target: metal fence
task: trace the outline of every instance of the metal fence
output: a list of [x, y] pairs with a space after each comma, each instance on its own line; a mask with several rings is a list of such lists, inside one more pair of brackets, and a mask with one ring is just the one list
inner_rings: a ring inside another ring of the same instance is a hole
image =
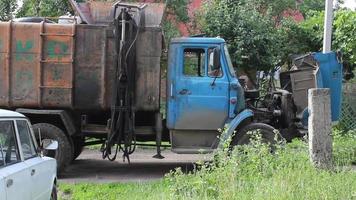
[[348, 130], [356, 130], [356, 83], [347, 83], [343, 85], [343, 98], [341, 114], [341, 118], [339, 122], [341, 127]]

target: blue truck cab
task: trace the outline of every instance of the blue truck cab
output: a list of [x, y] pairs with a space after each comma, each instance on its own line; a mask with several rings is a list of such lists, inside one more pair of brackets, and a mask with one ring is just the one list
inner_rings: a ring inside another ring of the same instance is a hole
[[238, 80], [235, 73], [225, 41], [220, 38], [194, 38], [177, 38], [172, 40], [169, 51], [168, 71], [167, 82], [167, 127], [170, 131], [170, 136], [172, 144], [172, 151], [179, 153], [194, 153], [204, 151], [210, 151], [217, 147], [219, 142], [218, 137], [219, 133], [218, 129], [223, 128], [225, 124], [229, 124], [233, 121], [236, 126], [241, 122], [253, 116], [253, 112], [245, 108], [244, 91]]
[[274, 140], [277, 128], [281, 133], [281, 137], [290, 138], [301, 136], [298, 130], [298, 124], [303, 124], [306, 115], [301, 112], [307, 110], [307, 91], [311, 88], [331, 88], [332, 113], [333, 121], [337, 121], [339, 117], [341, 102], [342, 65], [335, 53], [324, 54], [320, 53], [312, 53], [302, 57], [299, 67], [284, 73], [281, 88], [275, 88], [266, 96], [261, 99], [269, 106], [261, 108], [257, 107], [260, 103], [245, 103], [249, 102], [260, 102], [259, 97], [253, 98], [248, 97], [248, 93], [239, 82], [233, 67], [225, 40], [220, 38], [192, 37], [188, 38], [174, 38], [170, 43], [167, 80], [167, 99], [166, 118], [173, 152], [180, 153], [199, 153], [210, 152], [219, 147], [232, 136], [232, 145], [244, 144], [249, 142], [247, 131], [260, 130], [262, 137], [268, 141]]

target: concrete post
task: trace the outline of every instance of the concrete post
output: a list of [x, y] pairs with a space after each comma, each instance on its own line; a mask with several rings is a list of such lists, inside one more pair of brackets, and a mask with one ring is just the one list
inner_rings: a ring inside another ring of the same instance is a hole
[[318, 168], [325, 169], [330, 169], [332, 166], [332, 141], [331, 132], [332, 134], [331, 125], [331, 114], [330, 93], [330, 89], [319, 89], [316, 88], [308, 90], [308, 104], [309, 112], [308, 127], [309, 145], [309, 149], [310, 159], [314, 166]]
[[323, 53], [327, 53], [331, 51], [332, 36], [333, 10], [333, 0], [325, 0], [325, 8], [324, 27], [324, 32], [323, 49]]

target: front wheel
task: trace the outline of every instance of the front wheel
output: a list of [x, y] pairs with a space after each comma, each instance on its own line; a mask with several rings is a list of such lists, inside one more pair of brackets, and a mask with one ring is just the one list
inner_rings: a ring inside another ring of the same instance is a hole
[[250, 123], [239, 130], [233, 138], [231, 144], [232, 146], [241, 145], [246, 145], [251, 143], [252, 139], [256, 137], [257, 134], [260, 134], [261, 142], [267, 144], [271, 145], [272, 149], [278, 142], [282, 141], [282, 138], [278, 131], [271, 126], [267, 124], [261, 123]]

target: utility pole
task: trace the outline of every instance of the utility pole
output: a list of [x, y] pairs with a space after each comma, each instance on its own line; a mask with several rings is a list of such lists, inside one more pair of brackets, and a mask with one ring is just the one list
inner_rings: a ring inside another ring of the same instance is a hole
[[325, 11], [324, 28], [324, 32], [323, 49], [323, 53], [327, 53], [331, 51], [332, 36], [332, 32], [333, 14], [333, 0], [325, 0]]

